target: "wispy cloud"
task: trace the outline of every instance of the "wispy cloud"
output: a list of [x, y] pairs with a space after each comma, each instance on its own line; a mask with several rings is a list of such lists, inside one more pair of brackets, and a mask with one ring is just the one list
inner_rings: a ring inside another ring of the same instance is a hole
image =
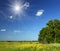
[[19, 33], [23, 31], [18, 30], [14, 30], [15, 33]]
[[36, 14], [36, 16], [41, 16], [43, 14], [44, 10], [40, 9], [42, 10], [38, 10]]
[[29, 2], [27, 2], [23, 5], [26, 9], [30, 6]]
[[7, 30], [5, 29], [0, 29], [1, 32], [5, 32]]

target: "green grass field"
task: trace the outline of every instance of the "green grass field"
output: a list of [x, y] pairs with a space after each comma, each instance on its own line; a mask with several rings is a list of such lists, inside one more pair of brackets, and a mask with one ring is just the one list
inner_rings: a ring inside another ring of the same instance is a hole
[[0, 51], [60, 51], [60, 44], [41, 44], [33, 42], [0, 42]]

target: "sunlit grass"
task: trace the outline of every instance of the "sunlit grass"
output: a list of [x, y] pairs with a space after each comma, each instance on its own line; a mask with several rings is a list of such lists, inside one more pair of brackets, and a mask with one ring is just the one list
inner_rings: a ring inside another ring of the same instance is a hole
[[21, 42], [0, 42], [0, 51], [60, 51], [60, 44], [44, 44], [34, 43], [26, 42], [28, 43], [23, 42], [25, 43]]

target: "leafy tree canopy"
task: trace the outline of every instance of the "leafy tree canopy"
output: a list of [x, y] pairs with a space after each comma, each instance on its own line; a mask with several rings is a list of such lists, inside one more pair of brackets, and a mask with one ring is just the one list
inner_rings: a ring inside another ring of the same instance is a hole
[[47, 22], [46, 27], [42, 28], [43, 29], [39, 32], [38, 41], [42, 43], [60, 43], [60, 20], [54, 19], [56, 20], [51, 20]]

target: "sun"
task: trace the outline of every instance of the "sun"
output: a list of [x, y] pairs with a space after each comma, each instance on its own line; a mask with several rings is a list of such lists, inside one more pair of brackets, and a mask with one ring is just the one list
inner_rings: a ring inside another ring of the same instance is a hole
[[21, 9], [22, 8], [18, 5], [15, 5], [14, 7], [14, 11], [19, 12]]
[[21, 10], [22, 10], [20, 5], [19, 4], [15, 4], [13, 7], [14, 12], [17, 13], [21, 12]]
[[11, 8], [11, 12], [16, 15], [16, 14], [20, 14], [21, 13], [23, 9], [21, 8], [23, 8], [21, 2], [17, 1], [14, 1], [14, 3], [11, 3], [10, 8]]
[[[9, 9], [11, 13], [11, 15], [15, 16], [13, 17], [18, 16], [24, 16], [26, 12], [25, 12], [29, 6], [29, 3], [27, 2], [24, 3], [19, 0], [20, 1], [16, 0], [13, 2], [12, 1], [10, 5], [9, 3]], [[12, 16], [9, 17], [12, 19]]]

